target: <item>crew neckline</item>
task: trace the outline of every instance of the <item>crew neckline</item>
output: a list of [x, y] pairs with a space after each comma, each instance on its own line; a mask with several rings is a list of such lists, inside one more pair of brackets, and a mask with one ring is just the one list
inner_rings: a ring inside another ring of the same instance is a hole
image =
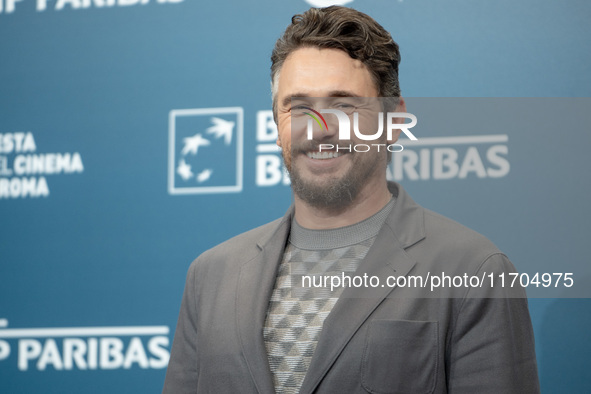
[[314, 250], [331, 249], [350, 246], [360, 243], [376, 236], [381, 228], [392, 209], [395, 203], [395, 197], [392, 197], [388, 203], [379, 211], [375, 214], [357, 223], [342, 227], [331, 229], [308, 229], [298, 224], [294, 216], [292, 220], [289, 242], [297, 248], [308, 250]]

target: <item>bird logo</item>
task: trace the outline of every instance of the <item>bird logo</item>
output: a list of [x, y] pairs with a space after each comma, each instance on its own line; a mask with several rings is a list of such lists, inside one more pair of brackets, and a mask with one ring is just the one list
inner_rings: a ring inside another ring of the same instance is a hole
[[191, 137], [187, 137], [183, 139], [184, 145], [181, 154], [186, 155], [189, 153], [196, 155], [200, 146], [206, 146], [210, 145], [210, 141], [204, 138], [203, 138], [201, 134], [196, 134]]
[[213, 173], [213, 170], [209, 169], [205, 169], [198, 174], [196, 178], [199, 183], [205, 182], [206, 181], [210, 178], [212, 173]]
[[191, 166], [186, 163], [184, 159], [181, 159], [177, 168], [177, 172], [181, 177], [182, 179], [186, 181], [193, 177], [193, 173], [191, 169]]
[[168, 189], [170, 194], [236, 193], [242, 191], [243, 173], [243, 107], [221, 107], [215, 108], [176, 109], [170, 111], [169, 122]]
[[[190, 137], [183, 138], [183, 147], [181, 151], [183, 157], [180, 161], [176, 169], [177, 174], [186, 182], [193, 178], [199, 183], [207, 182], [211, 177], [213, 173], [212, 169], [208, 168], [198, 172], [196, 176], [193, 172], [191, 165], [186, 162], [185, 157], [190, 154], [197, 156], [200, 147], [207, 147], [213, 144], [211, 140], [203, 137], [202, 133], [198, 133]], [[205, 129], [205, 133], [211, 135], [215, 139], [223, 139], [225, 145], [231, 145], [235, 122], [222, 119], [218, 117], [210, 117], [211, 126]]]
[[225, 144], [228, 145], [231, 143], [232, 137], [233, 129], [236, 123], [232, 121], [227, 121], [223, 119], [216, 117], [212, 117], [211, 120], [214, 125], [206, 129], [206, 133], [213, 134], [215, 138], [224, 137]]

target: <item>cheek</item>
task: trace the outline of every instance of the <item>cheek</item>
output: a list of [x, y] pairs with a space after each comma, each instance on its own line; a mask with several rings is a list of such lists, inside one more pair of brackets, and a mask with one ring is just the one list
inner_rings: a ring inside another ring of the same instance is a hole
[[284, 138], [286, 139], [282, 139], [282, 143], [281, 147], [284, 152], [284, 156], [285, 155], [291, 156], [291, 152], [292, 142], [290, 138]]
[[283, 141], [281, 147], [282, 151], [282, 155], [284, 162], [284, 164], [288, 171], [291, 171], [292, 160], [291, 147], [291, 140], [288, 139], [287, 141]]
[[291, 129], [290, 116], [287, 114], [279, 114], [277, 122], [277, 126], [279, 137], [282, 141], [288, 139], [291, 133]]
[[292, 144], [291, 131], [290, 117], [286, 114], [280, 114], [278, 118], [278, 144], [282, 149], [284, 161], [287, 168], [290, 169], [291, 165], [291, 148]]
[[293, 139], [298, 139], [303, 138], [306, 134], [308, 126], [308, 122], [309, 118], [306, 116], [302, 116], [298, 117], [291, 118], [290, 116], [289, 125], [290, 133]]
[[289, 154], [292, 144], [293, 139], [294, 141], [294, 130], [292, 126], [291, 116], [286, 115], [278, 120], [278, 132], [279, 136], [280, 144], [285, 153], [283, 154]]

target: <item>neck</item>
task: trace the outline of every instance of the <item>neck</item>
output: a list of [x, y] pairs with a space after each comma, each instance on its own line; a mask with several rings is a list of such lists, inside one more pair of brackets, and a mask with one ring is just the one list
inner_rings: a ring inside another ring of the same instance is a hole
[[295, 218], [300, 226], [310, 229], [328, 229], [348, 226], [362, 221], [375, 214], [383, 208], [391, 200], [391, 194], [383, 177], [380, 182], [376, 184], [366, 184], [352, 202], [342, 209], [320, 208], [311, 206], [294, 195], [295, 214]]

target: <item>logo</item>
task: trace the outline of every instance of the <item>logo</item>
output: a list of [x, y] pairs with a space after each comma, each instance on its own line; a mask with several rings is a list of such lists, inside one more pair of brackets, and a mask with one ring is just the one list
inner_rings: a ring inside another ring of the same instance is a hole
[[508, 157], [508, 134], [492, 134], [490, 135], [472, 135], [432, 137], [423, 138], [419, 141], [404, 140], [405, 151], [393, 156], [392, 162], [387, 171], [387, 179], [400, 182], [404, 180], [417, 181], [464, 179], [502, 178], [510, 173], [510, 163]]
[[[417, 125], [417, 117], [411, 113], [395, 112], [389, 112], [386, 114], [387, 120], [387, 138], [392, 140], [393, 130], [400, 130], [411, 140], [416, 141], [417, 139], [409, 129]], [[338, 120], [339, 140], [351, 140], [351, 130], [350, 115], [343, 111], [335, 109], [326, 109], [320, 110], [320, 113], [310, 108], [305, 107], [319, 116], [328, 130], [328, 126], [324, 118], [321, 113], [336, 115]], [[362, 140], [368, 141], [377, 140], [382, 136], [384, 128], [384, 113], [380, 111], [377, 115], [378, 121], [378, 130], [373, 134], [367, 134], [360, 130], [359, 119], [359, 112], [353, 112], [353, 130], [356, 137]], [[313, 124], [310, 118], [307, 125], [307, 140], [313, 139]], [[411, 123], [393, 123], [394, 119], [410, 119]], [[322, 125], [318, 119], [309, 113], [303, 112], [311, 117], [322, 127]]]
[[[393, 130], [404, 128], [411, 134], [421, 135], [421, 139], [413, 140], [407, 135], [402, 135], [397, 144], [372, 143], [352, 145], [347, 144], [338, 146], [339, 152], [354, 150], [359, 153], [371, 150], [395, 152], [387, 169], [387, 179], [398, 181], [442, 181], [504, 178], [510, 174], [509, 135], [489, 133], [470, 125], [442, 123], [441, 107], [445, 108], [444, 114], [457, 114], [456, 101], [429, 98], [412, 101], [410, 107], [422, 120], [415, 126], [416, 119], [409, 113], [401, 112], [391, 118]], [[242, 185], [242, 171], [242, 151], [235, 144], [242, 133], [242, 107], [232, 108], [211, 108], [171, 111], [170, 116], [169, 190], [176, 190], [170, 194], [209, 193], [235, 193], [241, 190], [235, 186], [238, 182]], [[270, 188], [290, 186], [290, 179], [282, 161], [281, 150], [276, 143], [278, 132], [271, 110], [265, 109], [251, 113], [249, 118], [254, 121], [245, 126], [254, 131], [248, 146], [252, 146], [251, 151], [247, 153], [255, 181], [245, 187]], [[315, 133], [337, 133], [338, 115], [327, 115], [315, 108], [326, 108], [343, 112], [349, 115], [362, 106], [353, 99], [338, 97], [330, 102], [311, 102], [314, 98], [306, 98], [292, 104], [292, 108], [301, 108], [299, 119], [295, 124], [292, 116], [292, 130], [298, 126], [303, 140], [308, 127], [313, 128]], [[494, 107], [487, 101], [473, 107], [471, 112], [477, 114]], [[373, 118], [371, 134], [376, 134], [379, 110], [375, 110], [369, 114]], [[223, 185], [217, 177], [223, 172], [234, 177]], [[222, 132], [228, 122], [235, 122], [231, 134]], [[387, 133], [387, 112], [385, 109], [384, 122], [382, 133]], [[322, 151], [336, 150], [336, 146], [322, 145]], [[209, 189], [215, 180], [220, 188]], [[355, 120], [350, 116], [349, 127]], [[205, 160], [206, 153], [214, 156]], [[465, 102], [461, 101], [460, 109], [465, 107]], [[354, 130], [346, 134], [355, 136]], [[357, 121], [363, 124], [363, 116]], [[182, 124], [191, 120], [194, 124]], [[438, 108], [435, 114], [431, 113], [434, 108]], [[200, 191], [191, 191], [192, 187]]]
[[240, 106], [239, 107], [213, 108], [172, 110], [169, 115], [169, 160], [168, 189], [170, 194], [193, 194], [241, 192], [243, 185], [243, 110]]
[[[72, 327], [50, 328], [23, 328], [7, 329], [8, 323], [7, 319], [0, 319], [0, 362], [5, 363], [14, 357], [19, 371], [27, 371], [31, 369], [42, 371], [50, 368], [56, 370], [101, 370], [128, 369], [133, 367], [157, 369], [161, 369], [167, 366], [170, 356], [169, 349], [169, 326], [130, 326], [108, 327]], [[11, 346], [11, 341], [16, 341], [15, 346]]]
[[[371, 150], [387, 150], [391, 152], [399, 152], [404, 149], [402, 145], [380, 143], [368, 144], [364, 143], [348, 144], [343, 143], [351, 140], [352, 136], [358, 141], [382, 141], [385, 132], [388, 141], [392, 141], [397, 133], [401, 132], [405, 134], [410, 141], [418, 140], [410, 130], [418, 123], [415, 115], [405, 112], [386, 112], [385, 109], [392, 108], [397, 108], [397, 99], [385, 98], [341, 97], [314, 98], [292, 98], [292, 105], [290, 109], [292, 125], [291, 130], [300, 133], [305, 127], [307, 140], [313, 140], [316, 123], [320, 128], [320, 133], [328, 132], [330, 127], [339, 143], [319, 143], [319, 152], [330, 151], [367, 152]], [[335, 116], [327, 120], [323, 115], [330, 114]], [[336, 119], [338, 129], [332, 130]], [[312, 106], [325, 109], [314, 110]], [[404, 123], [409, 119], [410, 123]]]
[[[66, 0], [57, 0], [53, 6], [47, 4], [53, 2], [49, 0], [37, 0], [36, 2], [35, 8], [37, 12], [46, 12], [48, 8], [57, 11], [64, 9], [74, 10], [95, 9], [101, 8], [126, 7], [137, 5], [141, 5], [142, 6], [150, 3], [150, 0], [103, 0], [95, 2], [94, 1]], [[9, 14], [15, 12], [16, 4], [17, 3], [21, 2], [21, 0], [0, 0], [0, 14], [4, 13]], [[164, 4], [171, 3], [171, 4], [183, 2], [185, 0], [159, 0], [155, 1], [152, 1], [152, 3]]]
[[[318, 112], [311, 108], [307, 107], [302, 107], [306, 110], [308, 110], [312, 112], [318, 116], [322, 121], [325, 126], [327, 131], [328, 131], [328, 126], [326, 121], [322, 115]], [[320, 121], [317, 117], [307, 112], [303, 112], [304, 114], [309, 116], [315, 120], [321, 128], [322, 130], [323, 128], [322, 124]], [[312, 128], [311, 122], [308, 126], [308, 139], [311, 139]]]
[[344, 5], [352, 2], [355, 0], [304, 0], [309, 4], [313, 6], [313, 7], [322, 8], [334, 5]]

